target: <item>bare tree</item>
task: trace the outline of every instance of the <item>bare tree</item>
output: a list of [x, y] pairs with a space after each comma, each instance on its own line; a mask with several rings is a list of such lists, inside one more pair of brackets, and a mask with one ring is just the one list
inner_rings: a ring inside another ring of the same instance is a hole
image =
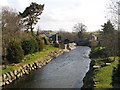
[[77, 32], [78, 34], [79, 39], [82, 40], [83, 38], [84, 33], [86, 30], [86, 26], [82, 23], [78, 23], [76, 24], [75, 24], [73, 28], [73, 32]]
[[110, 11], [110, 13], [113, 15], [111, 16], [113, 23], [114, 21], [114, 23], [116, 27], [117, 31], [116, 38], [117, 36], [116, 40], [118, 44], [117, 43], [116, 49], [118, 50], [118, 54], [120, 57], [120, 46], [119, 48], [120, 42], [120, 0], [111, 0], [109, 7]]
[[19, 41], [21, 36], [20, 37], [21, 33], [20, 35], [21, 32], [20, 31], [22, 27], [20, 23], [20, 17], [19, 19], [18, 15], [13, 9], [7, 8], [3, 7], [5, 8], [2, 8], [2, 20], [1, 18], [2, 25], [2, 52], [3, 56], [6, 56], [6, 50], [8, 46], [9, 42], [15, 41]]

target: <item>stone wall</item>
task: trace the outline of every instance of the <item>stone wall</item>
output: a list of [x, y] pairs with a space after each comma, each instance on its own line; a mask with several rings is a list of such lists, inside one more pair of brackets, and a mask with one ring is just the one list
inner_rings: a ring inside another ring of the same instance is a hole
[[35, 62], [31, 64], [21, 65], [17, 64], [19, 67], [20, 68], [13, 71], [3, 74], [2, 75], [2, 80], [0, 82], [0, 86], [3, 86], [9, 84], [15, 80], [20, 78], [21, 77], [26, 74], [29, 74], [31, 71], [42, 67], [48, 63], [54, 58], [55, 58], [60, 55], [65, 51], [62, 50], [58, 50], [60, 51], [55, 51], [51, 52], [48, 56], [45, 57], [43, 61], [35, 61]]

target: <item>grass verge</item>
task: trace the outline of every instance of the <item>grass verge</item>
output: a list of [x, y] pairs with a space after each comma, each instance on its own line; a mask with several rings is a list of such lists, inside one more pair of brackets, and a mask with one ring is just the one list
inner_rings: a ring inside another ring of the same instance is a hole
[[[119, 59], [120, 58], [116, 57], [116, 60], [112, 62], [111, 63], [109, 66], [104, 66], [97, 70], [94, 75], [95, 88], [112, 88], [112, 83], [113, 69], [116, 68], [117, 68], [117, 66], [119, 63]], [[97, 62], [100, 60], [96, 60]], [[104, 63], [104, 59], [103, 62], [100, 63]], [[113, 59], [112, 57], [111, 59]]]
[[33, 63], [36, 61], [43, 61], [46, 56], [48, 56], [48, 55], [50, 52], [59, 50], [59, 48], [55, 48], [55, 47], [50, 46], [48, 47], [47, 47], [41, 51], [39, 52], [37, 52], [33, 54], [26, 55], [22, 61], [23, 62], [21, 62], [16, 65], [6, 65], [6, 67], [1, 70], [0, 73], [1, 74], [7, 73], [8, 72], [13, 71], [19, 68], [19, 66], [20, 66]]

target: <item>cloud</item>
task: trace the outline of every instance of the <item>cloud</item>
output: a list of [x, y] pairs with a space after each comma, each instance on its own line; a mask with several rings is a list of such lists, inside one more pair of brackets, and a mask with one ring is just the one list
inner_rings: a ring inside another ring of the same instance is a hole
[[55, 30], [59, 30], [59, 28], [65, 28], [63, 29], [71, 31], [75, 23], [81, 22], [87, 25], [89, 31], [94, 30], [96, 30], [100, 28], [101, 24], [103, 24], [105, 21], [105, 5], [107, 0], [23, 0], [3, 0], [0, 2], [4, 2], [4, 5], [8, 5], [13, 8], [16, 9], [18, 10], [16, 11], [20, 11], [22, 12], [26, 7], [30, 5], [31, 2], [36, 2], [40, 4], [45, 4], [45, 7], [43, 12], [41, 16], [40, 16], [41, 18], [38, 24], [43, 29], [50, 29], [48, 28]]
[[9, 6], [9, 4], [7, 0], [0, 0], [1, 4], [0, 2], [0, 7], [7, 6]]

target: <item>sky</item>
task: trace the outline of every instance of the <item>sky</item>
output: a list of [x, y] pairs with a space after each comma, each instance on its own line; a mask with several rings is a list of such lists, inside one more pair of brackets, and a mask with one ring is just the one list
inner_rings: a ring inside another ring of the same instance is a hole
[[107, 19], [105, 18], [106, 14], [106, 5], [108, 2], [108, 0], [0, 0], [0, 7], [5, 6], [9, 6], [9, 7], [14, 9], [18, 12], [22, 12], [26, 9], [25, 8], [29, 6], [31, 2], [35, 2], [39, 4], [45, 4], [45, 6], [43, 12], [37, 25], [35, 26], [41, 28], [43, 30], [54, 30], [59, 31], [57, 30], [64, 29], [66, 31], [70, 31], [70, 33], [73, 29], [74, 25], [78, 23], [82, 23], [86, 25], [87, 27], [87, 31], [95, 31], [101, 29], [101, 25], [103, 25], [106, 21]]

